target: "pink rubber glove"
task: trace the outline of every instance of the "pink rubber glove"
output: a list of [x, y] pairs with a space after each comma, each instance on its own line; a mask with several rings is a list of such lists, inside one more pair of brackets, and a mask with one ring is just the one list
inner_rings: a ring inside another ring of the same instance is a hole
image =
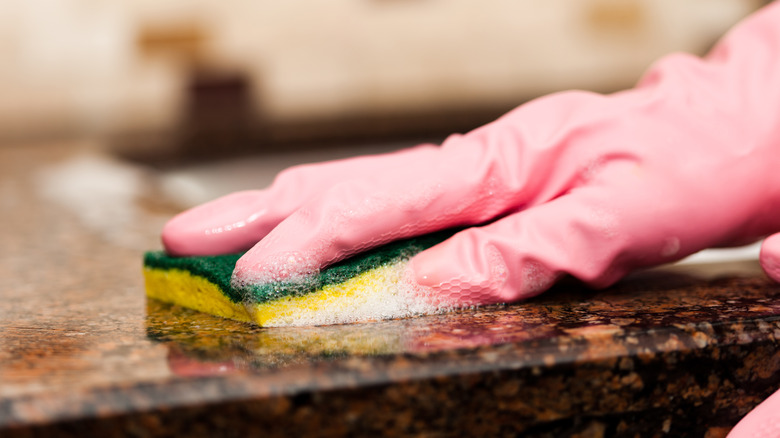
[[[704, 60], [681, 54], [669, 56], [655, 65], [635, 89], [608, 96], [569, 91], [536, 100], [471, 133], [449, 137], [441, 147], [429, 145], [391, 154], [295, 167], [283, 172], [268, 190], [239, 192], [198, 207], [173, 218], [163, 230], [163, 244], [172, 255], [201, 255], [249, 250], [238, 263], [233, 277], [236, 285], [306, 276], [347, 256], [390, 241], [450, 227], [473, 226], [411, 259], [410, 281], [429, 298], [460, 305], [509, 302], [537, 295], [566, 273], [597, 287], [610, 285], [635, 268], [670, 262], [709, 247], [744, 244], [780, 231], [780, 5], [775, 2], [737, 26]], [[731, 436], [779, 436], [780, 395], [775, 395], [741, 423]], [[780, 282], [780, 233], [765, 239], [760, 260], [768, 276]]]
[[[306, 275], [355, 253], [397, 239], [457, 226], [475, 226], [412, 258], [413, 279], [441, 299], [459, 304], [481, 304], [515, 301], [541, 293], [566, 272], [596, 287], [608, 286], [633, 269], [676, 260], [707, 247], [744, 244], [780, 230], [780, 67], [780, 5], [772, 4], [737, 27], [704, 60], [681, 54], [669, 56], [653, 67], [635, 89], [608, 96], [579, 92], [560, 93], [523, 105], [494, 122], [465, 135], [450, 136], [441, 147], [429, 145], [391, 154], [295, 167], [281, 173], [268, 190], [235, 193], [172, 218], [163, 231], [164, 246], [173, 254], [212, 254], [250, 249], [233, 272], [236, 285]], [[765, 242], [761, 260], [769, 275], [780, 281], [780, 237], [775, 236]]]
[[746, 417], [741, 420], [728, 436], [728, 438], [775, 438], [780, 437], [780, 391], [778, 391], [751, 411]]

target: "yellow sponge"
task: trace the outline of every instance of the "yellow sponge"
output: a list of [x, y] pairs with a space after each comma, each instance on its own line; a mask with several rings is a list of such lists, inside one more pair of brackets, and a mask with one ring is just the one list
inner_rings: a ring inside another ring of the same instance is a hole
[[265, 326], [318, 325], [402, 317], [416, 314], [437, 312], [436, 306], [424, 300], [419, 292], [404, 279], [406, 263], [411, 256], [449, 237], [450, 232], [432, 234], [391, 244], [357, 256], [330, 267], [304, 282], [261, 284], [235, 289], [229, 280], [240, 254], [191, 257], [173, 257], [161, 252], [148, 252], [143, 260], [147, 295], [152, 298], [223, 317]]

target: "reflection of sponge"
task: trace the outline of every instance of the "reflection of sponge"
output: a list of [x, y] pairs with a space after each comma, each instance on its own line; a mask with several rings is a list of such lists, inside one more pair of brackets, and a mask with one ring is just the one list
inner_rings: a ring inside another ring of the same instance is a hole
[[433, 305], [422, 299], [418, 292], [404, 282], [405, 263], [410, 257], [450, 236], [452, 232], [442, 232], [393, 243], [340, 262], [301, 282], [292, 283], [284, 282], [253, 285], [249, 288], [235, 289], [230, 284], [231, 275], [240, 254], [190, 257], [173, 257], [161, 252], [148, 252], [144, 259], [147, 296], [219, 316], [258, 324], [262, 326], [317, 325], [399, 317], [422, 313], [431, 313], [437, 310]]

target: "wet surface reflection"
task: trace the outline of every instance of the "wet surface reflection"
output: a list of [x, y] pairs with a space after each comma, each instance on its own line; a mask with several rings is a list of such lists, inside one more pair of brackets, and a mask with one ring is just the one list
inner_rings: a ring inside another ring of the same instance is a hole
[[150, 340], [166, 345], [169, 350], [169, 364], [174, 373], [180, 375], [208, 375], [257, 371], [335, 361], [357, 357], [380, 357], [398, 355], [420, 355], [450, 351], [465, 351], [510, 343], [523, 349], [529, 358], [556, 352], [563, 345], [588, 344], [575, 355], [592, 355], [596, 344], [599, 349], [619, 348], [626, 338], [643, 337], [643, 347], [650, 349], [669, 341], [671, 331], [700, 330], [706, 324], [715, 341], [718, 323], [730, 324], [762, 318], [780, 318], [780, 287], [762, 278], [733, 277], [710, 279], [699, 276], [662, 270], [637, 276], [605, 291], [592, 291], [572, 282], [557, 287], [548, 293], [524, 303], [467, 309], [445, 314], [387, 321], [316, 327], [265, 328], [220, 318], [150, 299], [147, 303], [146, 333]]
[[[639, 412], [682, 412], [674, 421], [721, 419], [730, 425], [777, 387], [780, 374], [780, 286], [766, 280], [757, 263], [665, 268], [638, 274], [605, 291], [593, 291], [569, 281], [536, 298], [519, 304], [468, 309], [447, 314], [369, 323], [320, 327], [260, 328], [146, 299], [142, 273], [143, 251], [159, 248], [159, 229], [180, 208], [164, 196], [156, 173], [133, 169], [85, 144], [0, 148], [0, 206], [6, 214], [0, 230], [0, 433], [4, 437], [9, 427], [57, 425], [63, 421], [104, 421], [107, 428], [122, 430], [114, 421], [136, 421], [132, 427], [156, 425], [171, 431], [185, 431], [206, 417], [216, 420], [212, 430], [224, 431], [225, 424], [258, 427], [265, 434], [273, 424], [287, 435], [311, 436], [345, 413], [365, 420], [366, 430], [409, 430], [397, 420], [427, 412], [426, 421], [441, 421], [454, 430], [467, 430], [459, 421], [478, 420], [478, 426], [501, 424], [496, 411], [514, 419], [523, 411], [529, 423], [549, 420], [551, 411], [563, 419], [596, 407], [611, 414], [623, 411], [632, 422]], [[690, 416], [692, 407], [721, 403], [724, 407]], [[303, 417], [311, 420], [311, 429], [300, 429]], [[98, 430], [84, 422], [83, 435]]]

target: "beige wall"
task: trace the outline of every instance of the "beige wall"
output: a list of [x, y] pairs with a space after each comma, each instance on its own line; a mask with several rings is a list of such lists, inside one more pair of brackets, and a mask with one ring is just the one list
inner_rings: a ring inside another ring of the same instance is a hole
[[0, 139], [169, 129], [181, 118], [186, 83], [194, 71], [214, 71], [240, 75], [248, 80], [252, 102], [271, 122], [376, 112], [509, 105], [543, 93], [568, 88], [611, 90], [631, 85], [651, 61], [668, 52], [682, 50], [700, 53], [730, 26], [762, 2], [742, 0], [499, 0], [476, 2], [469, 0], [228, 0], [217, 2], [185, 0], [169, 1], [30, 0], [0, 5]]

